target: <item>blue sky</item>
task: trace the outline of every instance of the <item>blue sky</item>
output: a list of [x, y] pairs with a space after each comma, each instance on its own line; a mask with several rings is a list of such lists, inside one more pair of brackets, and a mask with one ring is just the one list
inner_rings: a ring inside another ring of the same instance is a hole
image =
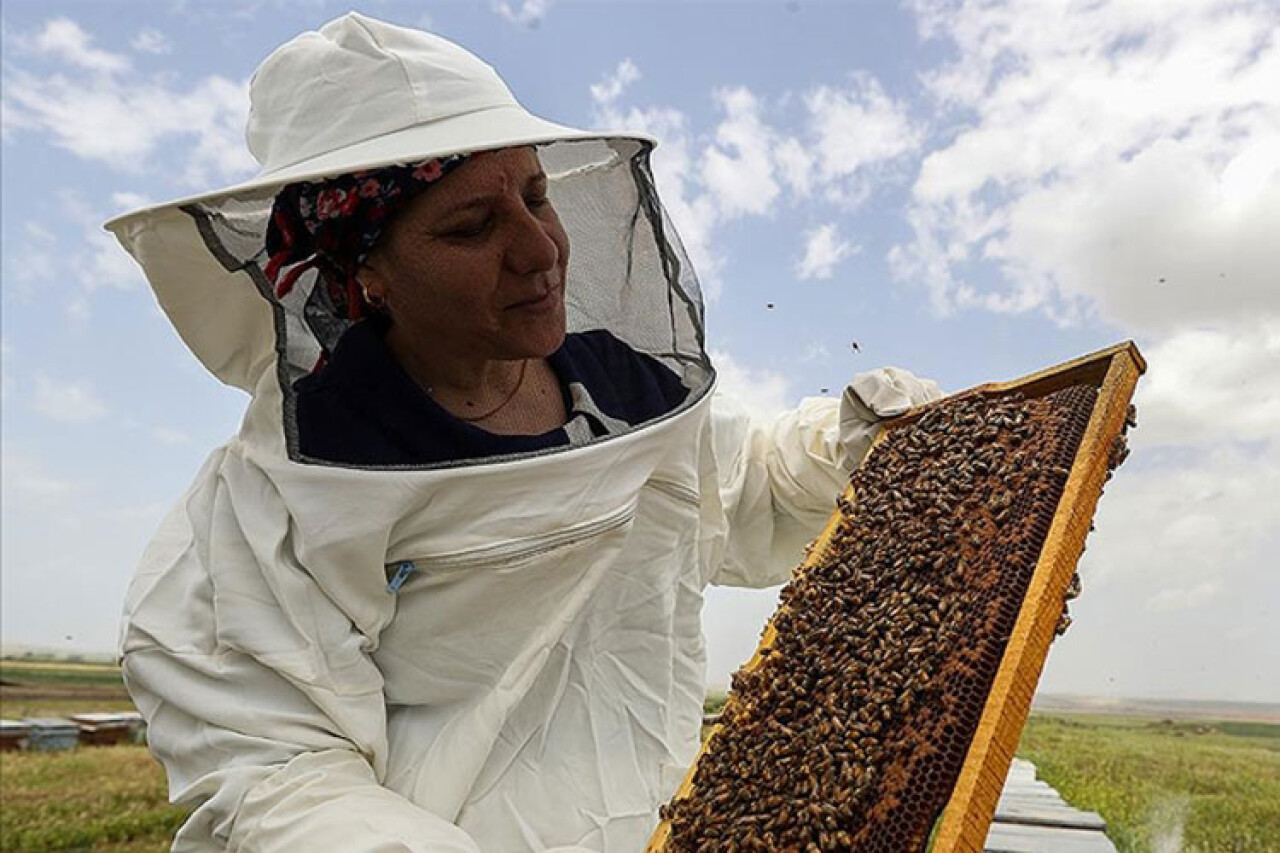
[[[921, 3], [749, 2], [529, 2], [366, 2], [359, 11], [454, 38], [495, 65], [527, 108], [564, 124], [645, 129], [659, 137], [657, 180], [708, 291], [709, 335], [724, 383], [763, 413], [839, 388], [858, 371], [892, 363], [938, 380], [948, 390], [1017, 376], [1127, 338], [1137, 339], [1152, 365], [1141, 390], [1134, 456], [1106, 491], [1082, 567], [1085, 588], [1071, 632], [1054, 647], [1041, 687], [1052, 692], [1280, 701], [1280, 272], [1280, 11], [1272, 2]], [[245, 398], [209, 377], [171, 332], [138, 271], [99, 225], [123, 209], [233, 183], [257, 171], [243, 144], [248, 76], [273, 47], [348, 10], [331, 2], [71, 2], [11, 0], [3, 6], [3, 642], [72, 650], [110, 650], [130, 571], [150, 533], [212, 447], [235, 431]], [[746, 658], [774, 601], [772, 592], [712, 591], [706, 615], [714, 682]]]

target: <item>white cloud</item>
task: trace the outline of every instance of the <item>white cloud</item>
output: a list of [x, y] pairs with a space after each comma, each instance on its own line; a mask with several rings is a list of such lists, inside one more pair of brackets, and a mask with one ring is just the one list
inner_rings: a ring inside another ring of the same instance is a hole
[[48, 466], [33, 453], [17, 451], [6, 443], [2, 467], [4, 536], [0, 541], [4, 571], [4, 594], [0, 601], [4, 640], [67, 647], [64, 637], [73, 636], [76, 645], [90, 651], [110, 650], [118, 628], [119, 612], [132, 569], [161, 515], [154, 513], [144, 514], [144, 506], [156, 499], [135, 483], [101, 482], [82, 463], [70, 475], [52, 467], [64, 454], [50, 455]]
[[[110, 233], [100, 226], [109, 214], [93, 207], [74, 191], [63, 191], [57, 195], [65, 224], [80, 231], [71, 238], [61, 237], [68, 247], [59, 253], [44, 252], [49, 265], [42, 271], [57, 278], [64, 285], [57, 290], [72, 325], [83, 326], [90, 320], [94, 295], [104, 289], [125, 292], [135, 291], [144, 279], [138, 267]], [[140, 196], [129, 193], [115, 193], [111, 203], [121, 209], [146, 201]]]
[[715, 129], [714, 141], [704, 149], [701, 164], [701, 178], [713, 198], [722, 219], [727, 220], [744, 215], [768, 215], [781, 190], [774, 177], [774, 162], [770, 152], [772, 132], [762, 121], [760, 100], [744, 86], [715, 91], [714, 99], [725, 115]]
[[163, 33], [153, 28], [144, 28], [138, 32], [130, 42], [131, 47], [137, 52], [162, 55], [172, 52], [172, 47]]
[[1280, 484], [1280, 440], [1257, 447], [1226, 446], [1194, 451], [1137, 450], [1106, 487], [1081, 565], [1085, 594], [1071, 605], [1076, 624], [1051, 655], [1044, 683], [1045, 690], [1133, 696], [1204, 697], [1280, 702], [1274, 674], [1280, 661], [1280, 628], [1274, 617], [1274, 603], [1280, 595], [1275, 556], [1280, 546], [1280, 505], [1274, 499]]
[[815, 362], [826, 363], [831, 360], [831, 353], [828, 347], [823, 343], [819, 341], [810, 340], [806, 344], [802, 353], [797, 360], [802, 363], [811, 363]]
[[48, 228], [39, 222], [30, 221], [23, 224], [23, 230], [25, 235], [32, 240], [42, 244], [49, 245], [55, 242], [56, 238], [54, 233]]
[[742, 365], [726, 350], [714, 349], [710, 354], [717, 373], [717, 393], [730, 398], [754, 417], [767, 418], [777, 415], [791, 406], [788, 382], [782, 374], [769, 370], [753, 370]]
[[16, 282], [23, 286], [21, 290], [24, 298], [29, 298], [33, 291], [30, 285], [41, 282], [53, 282], [55, 275], [55, 264], [53, 255], [28, 244], [17, 249], [13, 256], [13, 268]]
[[56, 421], [67, 423], [82, 423], [100, 420], [108, 414], [108, 408], [88, 383], [54, 379], [44, 374], [37, 374], [36, 379], [35, 395], [32, 407], [42, 415]]
[[1280, 169], [1259, 170], [1257, 152], [1272, 151], [1280, 164], [1280, 124], [1275, 137], [1255, 139], [1221, 168], [1214, 167], [1187, 141], [1159, 140], [1129, 160], [1102, 165], [1078, 176], [1029, 190], [1008, 205], [1000, 233], [992, 234], [983, 247], [984, 255], [1000, 264], [1013, 283], [1013, 291], [990, 296], [989, 307], [1050, 305], [1070, 316], [1089, 311], [1123, 327], [1166, 333], [1184, 323], [1235, 323], [1265, 312], [1280, 316], [1280, 290], [1276, 286], [1280, 244], [1274, 237], [1280, 218]]
[[88, 35], [70, 20], [57, 19], [36, 37], [16, 38], [27, 54], [52, 55], [65, 62], [48, 73], [8, 62], [4, 73], [6, 135], [33, 131], [47, 134], [54, 144], [81, 157], [133, 175], [155, 166], [158, 153], [174, 150], [182, 152], [177, 176], [187, 186], [204, 189], [212, 180], [229, 181], [246, 176], [256, 167], [243, 142], [243, 130], [248, 112], [248, 85], [216, 76], [206, 77], [185, 90], [166, 77], [146, 77], [134, 70], [126, 58], [94, 49]]
[[6, 254], [13, 281], [17, 286], [16, 293], [24, 300], [32, 297], [37, 291], [36, 285], [53, 282], [56, 277], [56, 236], [40, 223], [26, 221], [14, 245], [7, 247]]
[[780, 176], [790, 189], [800, 196], [807, 196], [811, 191], [815, 166], [815, 158], [808, 148], [796, 138], [788, 137], [778, 142], [774, 150], [774, 156]]
[[88, 71], [111, 74], [127, 70], [131, 65], [126, 57], [98, 49], [92, 45], [92, 38], [75, 22], [66, 18], [56, 18], [46, 23], [44, 29], [30, 40], [20, 40], [18, 44], [40, 54], [47, 55]]
[[68, 322], [73, 328], [81, 329], [88, 325], [92, 314], [90, 301], [85, 292], [73, 292], [68, 298], [65, 307]]
[[122, 191], [111, 194], [111, 201], [114, 211], [125, 211], [137, 209], [152, 204], [153, 200], [148, 197], [138, 193]]
[[191, 439], [188, 434], [180, 430], [174, 428], [162, 426], [155, 426], [150, 428], [151, 435], [159, 442], [169, 445], [182, 445], [190, 443]]
[[708, 686], [713, 689], [728, 690], [731, 674], [747, 661], [758, 646], [762, 630], [778, 606], [779, 588], [753, 589], [722, 586], [711, 586], [706, 589], [702, 620], [703, 631], [707, 639], [707, 672]]
[[804, 99], [809, 115], [810, 133], [814, 140], [818, 170], [829, 183], [828, 194], [835, 199], [858, 203], [869, 189], [869, 184], [863, 176], [867, 169], [882, 166], [916, 150], [921, 142], [921, 132], [910, 120], [904, 104], [889, 97], [877, 79], [866, 73], [854, 74], [847, 88], [820, 85], [809, 91]]
[[[32, 126], [29, 119], [19, 110], [15, 109], [11, 99], [7, 97], [0, 97], [0, 142], [9, 143], [20, 129], [27, 129]], [[7, 81], [0, 81], [0, 85], [7, 85]]]
[[0, 399], [7, 400], [13, 392], [15, 380], [12, 363], [15, 353], [15, 349], [8, 340], [0, 339]]
[[530, 27], [538, 27], [552, 5], [552, 0], [523, 0], [517, 3], [508, 2], [508, 0], [499, 0], [494, 7], [499, 15], [510, 22]]
[[1228, 441], [1270, 441], [1280, 439], [1280, 319], [1225, 331], [1190, 329], [1174, 334], [1144, 351], [1150, 369], [1140, 382], [1136, 399], [1142, 427], [1134, 435], [1134, 447], [1153, 447], [1163, 445], [1210, 444]]
[[1198, 608], [1218, 594], [1219, 588], [1217, 584], [1212, 582], [1202, 582], [1192, 586], [1158, 590], [1147, 603], [1147, 609], [1156, 612], [1171, 612]]
[[186, 432], [169, 426], [148, 424], [129, 418], [124, 418], [118, 423], [125, 428], [138, 431], [146, 435], [150, 440], [171, 446], [185, 445], [191, 442], [191, 438]]
[[0, 464], [0, 475], [7, 506], [12, 498], [17, 498], [25, 502], [40, 501], [62, 498], [80, 490], [81, 486], [76, 482], [51, 475], [34, 459], [7, 446], [3, 452], [3, 460]]
[[[84, 294], [88, 295], [103, 287], [126, 291], [134, 289], [142, 279], [139, 269], [113, 236], [100, 226], [107, 216], [87, 203], [76, 192], [66, 191], [58, 194], [67, 220], [79, 226], [85, 250], [73, 253], [66, 259]], [[112, 200], [120, 199], [118, 193]]]
[[624, 58], [612, 74], [605, 77], [600, 83], [590, 85], [590, 91], [593, 101], [600, 106], [612, 105], [622, 96], [628, 87], [639, 80], [641, 76], [638, 68], [630, 58]]
[[167, 511], [171, 508], [169, 503], [158, 501], [150, 503], [113, 508], [103, 514], [109, 519], [127, 522], [143, 521], [155, 526], [163, 519]]
[[663, 200], [674, 221], [711, 301], [716, 299], [721, 291], [720, 274], [727, 260], [715, 237], [718, 227], [744, 217], [769, 217], [792, 196], [800, 199], [819, 191], [824, 199], [847, 207], [864, 199], [882, 169], [916, 148], [919, 135], [902, 104], [889, 98], [874, 77], [854, 74], [848, 87], [815, 86], [805, 98], [800, 135], [786, 134], [777, 129], [787, 122], [784, 112], [793, 99], [785, 96], [772, 105], [744, 86], [717, 87], [710, 95], [719, 115], [713, 128], [699, 133], [683, 112], [668, 108], [624, 108], [622, 104], [630, 86], [640, 78], [640, 71], [630, 59], [624, 59], [615, 70], [590, 88], [598, 126], [646, 131], [662, 141], [654, 155], [654, 171]]
[[190, 152], [181, 179], [188, 187], [207, 190], [213, 182], [224, 182], [243, 178], [257, 169], [258, 165], [246, 148], [244, 134], [249, 108], [247, 84], [216, 76], [207, 78], [183, 99], [183, 104], [191, 126], [199, 126], [197, 146]]
[[1280, 489], [1280, 441], [1272, 441], [1259, 448], [1223, 446], [1180, 457], [1162, 458], [1153, 451], [1135, 451], [1132, 462], [1120, 469], [1099, 504], [1097, 531], [1091, 535], [1085, 561], [1107, 583], [1120, 583], [1133, 578], [1143, 578], [1150, 590], [1192, 588], [1206, 582], [1230, 588], [1234, 577], [1252, 572], [1270, 574], [1274, 561], [1274, 546], [1280, 545], [1280, 505], [1273, 499]]
[[[1082, 5], [916, 3], [923, 33], [955, 42], [956, 59], [925, 78], [945, 111], [941, 121], [958, 127], [921, 164], [910, 217], [916, 236], [891, 254], [898, 278], [927, 285], [936, 308], [944, 312], [967, 305], [1008, 312], [1038, 309], [1064, 321], [1091, 315], [1153, 333], [1167, 333], [1184, 322], [1232, 322], [1262, 310], [1280, 315], [1274, 280], [1280, 246], [1270, 235], [1280, 214], [1280, 181], [1276, 153], [1280, 146], [1280, 69], [1280, 9], [1272, 5], [1185, 0], [1161, 5], [1105, 2]], [[1000, 273], [994, 280], [974, 263], [989, 260]]]
[[835, 223], [826, 223], [806, 233], [806, 245], [803, 257], [796, 264], [796, 276], [801, 279], [831, 279], [835, 266], [843, 259], [860, 251], [860, 247], [854, 245], [842, 239]]

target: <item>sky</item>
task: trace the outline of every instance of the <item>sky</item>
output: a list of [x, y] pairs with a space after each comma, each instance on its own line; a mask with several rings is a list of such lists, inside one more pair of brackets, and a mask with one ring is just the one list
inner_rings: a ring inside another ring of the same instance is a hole
[[[1080, 569], [1085, 593], [1073, 606], [1074, 626], [1051, 650], [1040, 690], [1102, 696], [1280, 702], [1280, 288], [1280, 4], [1215, 0], [912, 2], [402, 2], [366, 0], [360, 12], [451, 37], [495, 65], [526, 108], [565, 125], [643, 129], [660, 138], [654, 172], [708, 296], [708, 336], [724, 387], [764, 415], [840, 389], [860, 370], [899, 365], [953, 390], [1016, 377], [1129, 338], [1151, 363], [1137, 394], [1140, 426], [1131, 436], [1132, 456], [1106, 488]], [[111, 214], [248, 179], [258, 169], [242, 141], [252, 69], [276, 46], [349, 10], [324, 0], [224, 0], [218, 3], [7, 0], [0, 9], [2, 33], [2, 314], [2, 610], [2, 642], [78, 653], [112, 650], [128, 578], [149, 536], [211, 449], [235, 432], [247, 398], [210, 377], [171, 331], [137, 267], [100, 226]], [[710, 681], [720, 684], [751, 653], [777, 592], [713, 589], [705, 613]]]

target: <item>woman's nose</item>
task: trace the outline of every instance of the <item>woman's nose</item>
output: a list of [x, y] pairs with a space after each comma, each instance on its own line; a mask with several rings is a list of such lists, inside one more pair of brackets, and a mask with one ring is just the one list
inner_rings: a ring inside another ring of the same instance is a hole
[[520, 210], [513, 214], [514, 222], [506, 253], [506, 261], [511, 271], [521, 274], [542, 272], [555, 268], [560, 256], [560, 248], [551, 233], [551, 225], [537, 216], [520, 202]]

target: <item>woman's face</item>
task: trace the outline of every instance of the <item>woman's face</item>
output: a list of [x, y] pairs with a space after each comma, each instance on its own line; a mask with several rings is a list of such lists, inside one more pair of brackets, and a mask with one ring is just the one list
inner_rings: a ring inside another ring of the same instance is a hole
[[516, 148], [478, 154], [414, 199], [392, 222], [362, 270], [361, 279], [370, 294], [384, 297], [396, 335], [410, 346], [421, 340], [424, 351], [487, 359], [514, 359], [545, 356], [559, 348], [565, 333], [564, 288], [569, 249], [567, 235], [547, 197], [547, 179], [533, 148]]

